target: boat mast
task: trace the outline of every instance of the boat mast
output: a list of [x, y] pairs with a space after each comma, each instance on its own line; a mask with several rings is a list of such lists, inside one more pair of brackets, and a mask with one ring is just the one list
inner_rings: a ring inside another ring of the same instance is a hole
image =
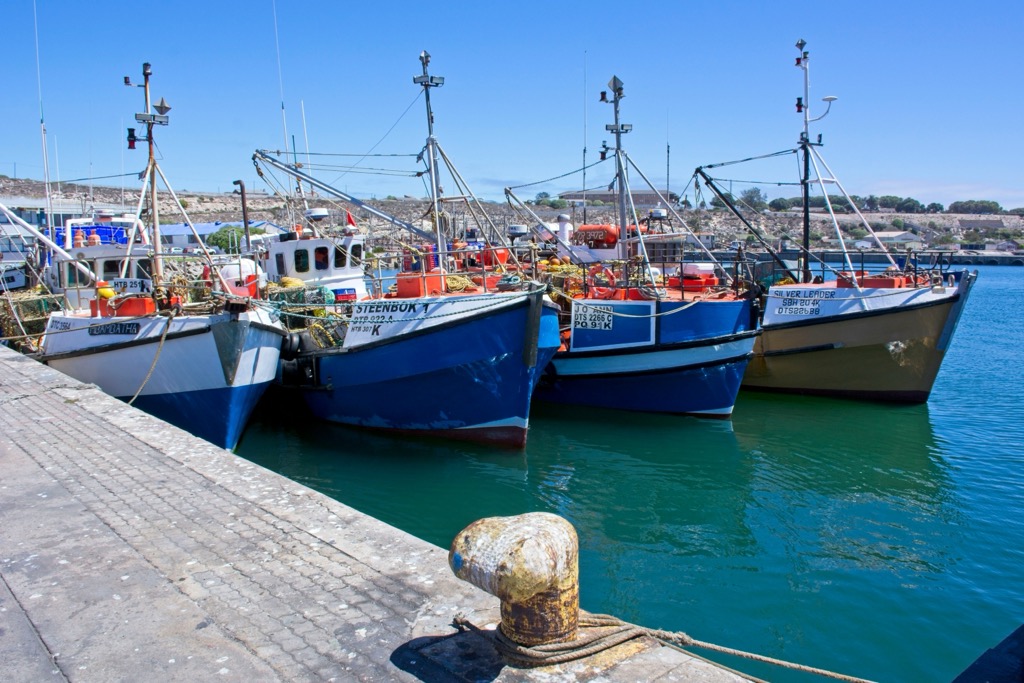
[[803, 97], [797, 99], [797, 113], [803, 112], [803, 128], [800, 138], [800, 146], [803, 156], [803, 175], [801, 180], [802, 194], [803, 224], [803, 234], [802, 243], [803, 249], [801, 275], [802, 282], [810, 282], [809, 258], [809, 233], [810, 229], [809, 208], [809, 168], [810, 164], [809, 133], [809, 53], [802, 50], [807, 43], [801, 39], [795, 44], [801, 55], [796, 58], [796, 66], [802, 69], [804, 78], [804, 84]]
[[802, 189], [803, 217], [802, 268], [802, 282], [809, 282], [811, 278], [809, 261], [810, 247], [809, 239], [810, 231], [810, 211], [809, 200], [811, 153], [811, 146], [822, 146], [820, 133], [816, 143], [811, 142], [809, 134], [809, 124], [822, 119], [829, 113], [831, 105], [837, 98], [833, 96], [828, 96], [822, 99], [827, 105], [824, 114], [814, 118], [810, 118], [809, 97], [809, 52], [803, 50], [807, 42], [801, 39], [797, 41], [796, 46], [800, 54], [796, 59], [796, 66], [802, 70], [804, 83], [803, 97], [797, 97], [796, 108], [797, 112], [803, 114], [803, 129], [800, 136], [800, 146], [803, 156], [803, 173], [801, 181]]
[[439, 162], [436, 141], [433, 130], [433, 115], [430, 102], [430, 88], [443, 86], [445, 77], [429, 76], [428, 69], [430, 54], [424, 50], [419, 57], [423, 70], [422, 75], [413, 78], [413, 82], [422, 86], [425, 98], [428, 130], [427, 149], [431, 190], [432, 209], [437, 243], [437, 250], [438, 254], [445, 252], [445, 237], [442, 230], [439, 203], [440, 188], [437, 172]]
[[[138, 87], [144, 88], [145, 112], [135, 114], [135, 120], [146, 125], [146, 135], [144, 139], [148, 144], [148, 163], [145, 173], [148, 177], [152, 224], [151, 239], [154, 252], [153, 263], [153, 280], [158, 283], [162, 280], [162, 247], [160, 233], [157, 180], [158, 169], [156, 163], [153, 130], [154, 125], [167, 125], [169, 121], [167, 113], [171, 108], [163, 98], [155, 105], [151, 104], [150, 86], [151, 66], [148, 62], [143, 64], [144, 83]], [[128, 128], [128, 149], [135, 149], [135, 144], [138, 139], [133, 128]], [[129, 76], [124, 76], [125, 86], [133, 86]]]
[[583, 217], [582, 224], [587, 224], [587, 184], [586, 180], [587, 162], [587, 103], [588, 95], [587, 72], [587, 50], [584, 51], [583, 86], [584, 97], [583, 118], [583, 144], [582, 185]]
[[[625, 169], [622, 156], [621, 136], [632, 129], [632, 125], [620, 123], [619, 101], [624, 97], [623, 91], [624, 83], [614, 75], [607, 85], [612, 90], [612, 98], [609, 102], [613, 105], [614, 113], [614, 124], [606, 124], [605, 129], [615, 135], [616, 175], [616, 180], [618, 187], [619, 238], [618, 245], [619, 255], [622, 260], [628, 260], [628, 248], [626, 243], [627, 219]], [[607, 93], [602, 90], [601, 95], [601, 102], [608, 102]]]

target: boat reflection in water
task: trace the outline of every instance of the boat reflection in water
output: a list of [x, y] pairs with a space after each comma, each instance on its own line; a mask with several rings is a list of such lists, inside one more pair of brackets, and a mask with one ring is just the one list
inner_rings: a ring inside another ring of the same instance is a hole
[[[273, 410], [258, 412], [237, 453], [330, 494], [343, 502], [444, 548], [471, 520], [541, 510], [562, 514], [576, 526], [580, 541], [580, 607], [658, 628], [684, 631], [702, 640], [876, 680], [948, 680], [1019, 622], [1021, 545], [1019, 421], [1011, 420], [1021, 373], [1014, 361], [1021, 339], [997, 297], [980, 291], [969, 322], [930, 403], [910, 406], [740, 391], [731, 421], [719, 421], [534, 404], [527, 450], [522, 454], [451, 442], [378, 437], [328, 425]], [[990, 269], [977, 285], [992, 292], [1022, 292], [1019, 272]], [[806, 681], [805, 674], [722, 659], [744, 672], [772, 681]], [[967, 377], [984, 402], [962, 400]]]
[[[237, 453], [439, 546], [446, 548], [461, 528], [478, 518], [544, 510], [560, 514], [575, 524], [580, 540], [580, 607], [658, 628], [685, 631], [700, 639], [853, 674], [872, 673], [856, 661], [857, 643], [870, 650], [879, 642], [899, 642], [905, 619], [873, 621], [873, 614], [901, 614], [908, 603], [923, 617], [942, 610], [941, 579], [958, 560], [960, 509], [942, 449], [933, 436], [927, 405], [902, 406], [741, 393], [731, 422], [573, 407], [535, 406], [526, 454], [498, 451], [476, 444], [388, 437], [281, 414], [274, 409], [258, 412]], [[821, 646], [837, 636], [836, 613], [852, 621], [840, 631], [850, 639], [847, 649]], [[754, 675], [787, 681], [786, 674], [744, 663], [726, 662]]]

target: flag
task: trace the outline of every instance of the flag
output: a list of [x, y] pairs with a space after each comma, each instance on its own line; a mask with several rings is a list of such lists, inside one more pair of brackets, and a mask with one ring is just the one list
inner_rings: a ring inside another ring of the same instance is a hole
[[349, 211], [346, 211], [346, 221], [347, 225], [354, 227], [356, 227], [356, 223], [352, 215]]

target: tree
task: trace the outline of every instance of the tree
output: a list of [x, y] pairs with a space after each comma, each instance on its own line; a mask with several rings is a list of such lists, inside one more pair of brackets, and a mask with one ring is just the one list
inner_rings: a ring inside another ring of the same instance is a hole
[[852, 207], [849, 201], [842, 195], [829, 195], [829, 202], [836, 213], [848, 213]]
[[896, 207], [902, 199], [901, 197], [890, 195], [886, 195], [878, 198], [878, 203], [880, 208], [886, 208], [895, 209]]
[[879, 200], [877, 196], [873, 195], [869, 195], [865, 201], [865, 208], [869, 211], [874, 212], [878, 210], [879, 206]]
[[1003, 212], [1000, 206], [997, 202], [985, 200], [968, 200], [952, 202], [948, 209], [949, 213], [997, 214]]
[[927, 205], [926, 210], [929, 213], [942, 213], [945, 209], [941, 203], [933, 202]]
[[[239, 253], [240, 247], [244, 241], [244, 230], [240, 224], [227, 224], [214, 233], [206, 237], [205, 241], [208, 247], [218, 247], [225, 253]], [[250, 234], [264, 234], [264, 230], [250, 228]]]
[[550, 194], [546, 192], [539, 192], [535, 198], [536, 202], [539, 204], [546, 200], [550, 198]]
[[904, 227], [904, 221], [899, 218], [895, 218], [891, 221], [891, 225], [898, 230], [902, 230]]
[[773, 211], [781, 212], [787, 210], [791, 205], [791, 200], [783, 198], [777, 198], [768, 203], [768, 207]]
[[902, 213], [923, 213], [925, 210], [924, 204], [915, 199], [907, 197], [901, 200], [896, 206], [896, 210]]
[[755, 187], [744, 190], [741, 194], [740, 201], [755, 211], [763, 211], [767, 206], [767, 199], [760, 188]]
[[[722, 209], [726, 208], [726, 202], [716, 194], [711, 200], [711, 205], [713, 208]], [[731, 193], [725, 192], [724, 196], [729, 202], [735, 204], [734, 199]]]

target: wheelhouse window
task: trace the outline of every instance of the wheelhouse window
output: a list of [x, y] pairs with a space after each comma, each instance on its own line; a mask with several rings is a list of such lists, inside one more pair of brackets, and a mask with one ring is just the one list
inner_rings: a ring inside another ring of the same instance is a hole
[[315, 268], [318, 271], [329, 270], [329, 254], [328, 247], [324, 246], [322, 247], [317, 247], [314, 252]]
[[[66, 268], [66, 287], [70, 288], [86, 286], [91, 283], [90, 277], [84, 273], [71, 263], [67, 263], [60, 266], [62, 268]], [[91, 269], [92, 264], [87, 261], [78, 261], [87, 268]]]
[[152, 267], [150, 259], [139, 259], [136, 263], [135, 268], [136, 274], [136, 278], [152, 280]]
[[114, 260], [107, 260], [103, 262], [102, 268], [101, 279], [109, 282], [111, 280], [118, 278], [120, 273], [120, 261]]
[[295, 272], [301, 273], [305, 273], [310, 270], [309, 253], [307, 249], [297, 249], [294, 253], [294, 266]]
[[340, 247], [335, 247], [334, 256], [334, 267], [340, 269], [347, 267], [347, 254], [346, 250]]

